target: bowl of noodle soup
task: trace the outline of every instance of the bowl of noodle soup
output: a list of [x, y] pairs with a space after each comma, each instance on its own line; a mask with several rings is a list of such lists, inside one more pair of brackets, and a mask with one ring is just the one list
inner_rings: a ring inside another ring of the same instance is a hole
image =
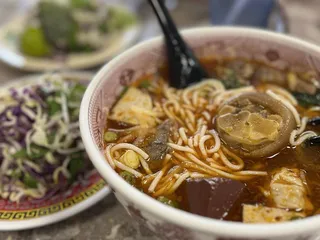
[[[87, 89], [81, 105], [80, 116], [80, 127], [83, 141], [89, 157], [101, 175], [111, 186], [117, 198], [132, 217], [164, 239], [202, 240], [213, 239], [311, 239], [319, 234], [320, 225], [317, 184], [318, 180], [315, 151], [307, 147], [309, 140], [318, 135], [318, 130], [312, 126], [311, 120], [317, 116], [319, 101], [310, 98], [318, 95], [320, 63], [320, 48], [292, 37], [256, 29], [227, 27], [185, 29], [183, 35], [212, 77], [185, 89], [171, 89], [166, 82], [166, 59], [162, 38], [156, 38], [142, 43], [123, 53], [104, 66], [97, 74]], [[199, 203], [207, 209], [198, 207]]]

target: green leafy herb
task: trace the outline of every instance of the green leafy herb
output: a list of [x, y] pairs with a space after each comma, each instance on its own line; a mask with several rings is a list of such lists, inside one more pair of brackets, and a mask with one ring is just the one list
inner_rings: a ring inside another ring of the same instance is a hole
[[36, 159], [44, 157], [49, 150], [46, 148], [33, 144], [31, 144], [31, 154], [28, 156], [32, 159]]
[[61, 111], [61, 105], [55, 101], [53, 100], [48, 100], [47, 102], [48, 108], [48, 112], [49, 116], [53, 116], [57, 113]]
[[71, 109], [70, 113], [71, 117], [72, 122], [73, 121], [77, 121], [79, 118], [79, 108], [74, 108], [76, 109]]
[[133, 14], [124, 9], [119, 8], [115, 7], [109, 7], [108, 14], [108, 16], [106, 20], [106, 32], [112, 32], [116, 31], [121, 30], [137, 22], [136, 16]]
[[113, 142], [117, 140], [118, 138], [118, 137], [117, 133], [108, 131], [106, 132], [105, 132], [104, 136], [104, 140], [107, 142]]
[[71, 0], [71, 6], [74, 8], [79, 8], [91, 10], [93, 6], [91, 5], [89, 0]]
[[99, 30], [104, 33], [107, 33], [108, 32], [108, 28], [107, 21], [105, 21], [100, 24], [99, 25]]
[[299, 216], [294, 216], [292, 217], [291, 217], [290, 221], [293, 221], [303, 219], [303, 217]]
[[48, 143], [51, 144], [53, 144], [55, 139], [56, 133], [52, 132], [52, 133], [47, 134]]
[[151, 84], [149, 80], [143, 80], [139, 85], [140, 88], [146, 88], [150, 87]]
[[162, 196], [161, 196], [156, 199], [161, 202], [162, 202], [162, 203], [175, 208], [179, 208], [179, 206], [178, 202], [174, 201], [175, 200], [170, 200], [169, 198]]
[[125, 171], [122, 171], [120, 174], [121, 177], [127, 182], [132, 185], [134, 185], [136, 181], [136, 179], [134, 175], [129, 172]]
[[296, 98], [298, 100], [299, 104], [305, 107], [313, 106], [316, 105], [320, 105], [320, 91], [318, 91], [315, 95], [311, 95], [306, 93], [294, 92], [293, 93], [293, 94]]
[[14, 158], [27, 158], [28, 157], [27, 150], [26, 149], [22, 149], [20, 150], [11, 156]]
[[226, 75], [227, 75], [224, 80], [223, 78], [222, 84], [224, 85], [226, 89], [230, 89], [239, 88], [244, 86], [244, 84], [240, 82], [236, 75], [235, 71], [234, 71], [230, 69], [226, 69]]
[[29, 174], [27, 173], [26, 173], [23, 178], [23, 183], [27, 186], [31, 188], [37, 188], [37, 180]]
[[16, 169], [12, 171], [11, 176], [13, 178], [17, 179], [21, 177], [21, 171], [18, 169]]
[[75, 84], [70, 93], [68, 97], [69, 101], [74, 101], [74, 102], [78, 101], [80, 102], [86, 89], [87, 88], [83, 85], [79, 83], [78, 83], [76, 84]]
[[83, 157], [84, 152], [78, 152], [80, 153], [75, 153], [71, 155], [71, 159], [69, 163], [68, 168], [70, 175], [71, 175], [69, 181], [70, 183], [74, 181], [75, 179], [75, 178], [80, 171], [84, 169], [85, 165], [85, 161]]
[[73, 48], [73, 46], [77, 44], [76, 38], [78, 30], [78, 25], [73, 17], [72, 12], [68, 6], [65, 6], [54, 1], [41, 1], [38, 5], [39, 18], [41, 26], [44, 32], [46, 38], [50, 44], [57, 48], [57, 49], [66, 50]]

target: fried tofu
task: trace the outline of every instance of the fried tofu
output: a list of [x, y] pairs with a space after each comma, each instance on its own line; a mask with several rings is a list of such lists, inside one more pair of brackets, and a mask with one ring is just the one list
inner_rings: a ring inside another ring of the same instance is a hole
[[261, 205], [244, 205], [243, 210], [243, 222], [246, 223], [274, 223], [287, 221], [294, 220], [306, 217], [304, 213], [289, 211], [283, 209], [266, 207]]
[[130, 87], [123, 96], [116, 104], [113, 109], [109, 117], [110, 119], [135, 125], [139, 125], [143, 127], [152, 127], [156, 125], [155, 117], [154, 112], [152, 112], [153, 105], [150, 95], [134, 87]]
[[295, 209], [312, 210], [313, 206], [307, 196], [307, 190], [300, 176], [300, 170], [296, 169], [281, 168], [273, 177], [270, 184], [270, 188], [271, 196], [277, 208], [291, 209]]

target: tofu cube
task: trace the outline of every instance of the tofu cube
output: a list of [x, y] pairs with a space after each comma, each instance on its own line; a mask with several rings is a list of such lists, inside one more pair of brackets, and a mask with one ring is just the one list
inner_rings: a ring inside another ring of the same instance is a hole
[[143, 127], [151, 127], [156, 125], [155, 117], [153, 112], [151, 111], [153, 107], [152, 100], [149, 94], [145, 93], [137, 88], [131, 86], [122, 97], [116, 104], [113, 109], [109, 118], [115, 120], [128, 123], [134, 125], [139, 125]]
[[259, 205], [244, 205], [243, 210], [243, 222], [246, 223], [274, 223], [288, 221], [295, 220], [306, 217], [305, 213], [300, 213], [277, 208], [272, 208]]

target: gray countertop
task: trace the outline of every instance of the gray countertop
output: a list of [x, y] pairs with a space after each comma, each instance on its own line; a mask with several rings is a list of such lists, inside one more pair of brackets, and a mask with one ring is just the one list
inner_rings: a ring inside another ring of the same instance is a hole
[[[154, 235], [142, 226], [138, 226], [127, 214], [121, 206], [116, 200], [113, 195], [110, 195], [96, 205], [85, 211], [77, 215], [59, 223], [37, 229], [17, 232], [0, 232], [0, 240], [16, 240], [20, 239], [37, 240], [85, 240], [89, 239], [98, 240], [155, 240], [159, 239], [152, 236]], [[287, 16], [289, 21], [290, 33], [291, 34], [315, 43], [320, 44], [320, 17], [319, 13], [320, 7], [320, 0], [280, 0], [287, 11]], [[197, 25], [204, 25], [208, 24], [208, 0], [180, 0], [180, 4], [174, 12], [174, 17], [180, 27], [187, 27]], [[20, 77], [26, 74], [6, 66], [0, 62], [0, 84], [8, 82], [12, 79]], [[0, 21], [4, 21], [10, 12], [8, 9], [13, 6], [13, 0], [0, 1]]]

